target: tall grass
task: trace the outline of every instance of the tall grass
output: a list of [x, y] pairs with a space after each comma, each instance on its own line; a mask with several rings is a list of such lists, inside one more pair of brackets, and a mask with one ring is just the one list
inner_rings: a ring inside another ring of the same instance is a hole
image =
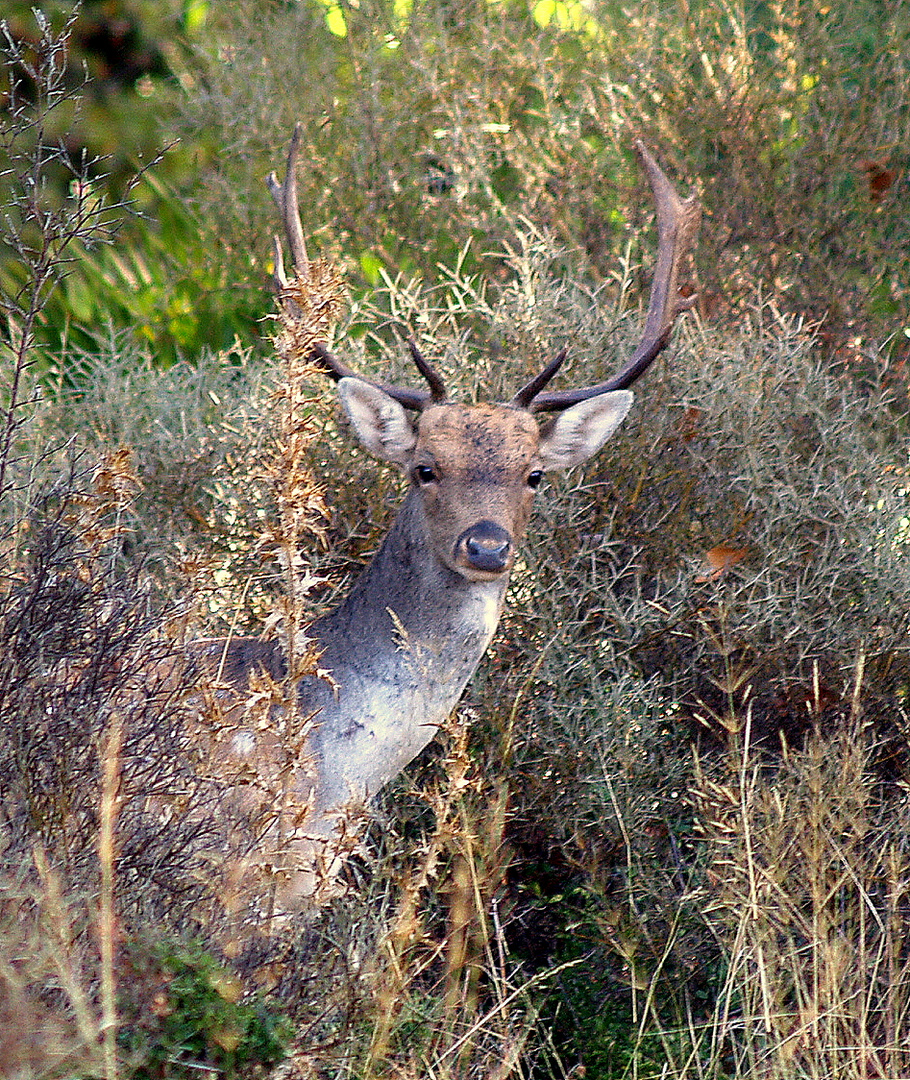
[[[715, 1052], [733, 1057], [741, 1074], [760, 1076], [829, 1077], [898, 1077], [908, 1072], [908, 977], [905, 923], [907, 910], [908, 856], [905, 833], [906, 799], [894, 800], [876, 778], [878, 749], [859, 713], [864, 672], [861, 658], [855, 673], [855, 711], [838, 730], [825, 734], [817, 730], [800, 750], [788, 749], [771, 777], [762, 778], [763, 765], [745, 752], [726, 784], [697, 777], [696, 790], [707, 846], [705, 912], [721, 937], [728, 967], [711, 1034]], [[818, 721], [822, 714], [821, 700], [810, 705]]]

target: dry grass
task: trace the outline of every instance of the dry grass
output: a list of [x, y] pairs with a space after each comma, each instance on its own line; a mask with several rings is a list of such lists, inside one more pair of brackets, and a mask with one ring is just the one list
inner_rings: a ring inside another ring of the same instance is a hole
[[910, 869], [906, 841], [906, 798], [895, 795], [881, 779], [877, 744], [861, 714], [863, 658], [856, 668], [852, 709], [832, 731], [825, 715], [819, 687], [811, 709], [817, 727], [801, 750], [788, 749], [771, 768], [743, 748], [737, 769], [732, 754], [726, 782], [697, 771], [694, 790], [706, 846], [705, 912], [724, 946], [728, 967], [711, 1034], [715, 1054], [732, 1056], [740, 1073], [757, 1076], [873, 1078], [903, 1076], [908, 1070], [908, 975], [905, 927]]

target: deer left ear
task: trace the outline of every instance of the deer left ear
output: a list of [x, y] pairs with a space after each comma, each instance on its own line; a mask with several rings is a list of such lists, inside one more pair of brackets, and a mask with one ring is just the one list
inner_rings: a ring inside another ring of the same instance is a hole
[[542, 435], [539, 451], [542, 468], [547, 471], [568, 469], [586, 460], [599, 450], [624, 419], [632, 405], [634, 396], [630, 390], [611, 391], [585, 400], [563, 411]]
[[415, 430], [403, 406], [379, 388], [358, 378], [346, 377], [337, 382], [337, 390], [341, 404], [361, 444], [375, 457], [400, 465], [405, 465], [416, 443]]

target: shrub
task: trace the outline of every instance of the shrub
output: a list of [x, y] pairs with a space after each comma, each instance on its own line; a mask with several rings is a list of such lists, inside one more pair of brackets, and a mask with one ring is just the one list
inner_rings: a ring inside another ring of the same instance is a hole
[[128, 1062], [129, 1075], [137, 1079], [196, 1076], [201, 1069], [229, 1078], [249, 1073], [250, 1067], [269, 1067], [284, 1059], [291, 1032], [288, 1022], [271, 1011], [260, 998], [244, 997], [242, 981], [197, 944], [161, 944], [156, 946], [134, 945], [122, 958], [126, 1002], [121, 1003], [123, 1029], [122, 1046]]
[[[702, 231], [702, 315], [716, 318], [748, 312], [757, 279], [782, 310], [825, 320], [831, 344], [853, 357], [856, 343], [891, 337], [894, 356], [903, 357], [907, 235], [900, 194], [906, 181], [907, 109], [907, 15], [902, 5], [861, 3], [843, 9], [809, 4], [638, 4], [633, 12], [608, 4], [587, 5], [583, 30], [522, 3], [471, 2], [442, 13], [430, 5], [397, 6], [377, 1], [344, 9], [345, 37], [327, 32], [322, 4], [268, 7], [252, 2], [223, 22], [213, 15], [214, 46], [207, 52], [205, 88], [187, 101], [186, 130], [207, 126], [217, 144], [231, 147], [205, 178], [203, 217], [217, 217], [221, 238], [252, 238], [248, 251], [265, 252], [269, 213], [261, 179], [298, 119], [304, 124], [306, 169], [300, 180], [307, 232], [351, 267], [350, 279], [376, 285], [382, 273], [437, 279], [437, 264], [454, 265], [460, 252], [468, 270], [481, 268], [488, 279], [501, 273], [498, 242], [514, 239], [523, 219], [545, 224], [573, 251], [582, 250], [593, 272], [606, 279], [640, 228], [641, 186], [631, 157], [632, 136], [641, 135], [684, 175], [702, 183], [708, 212]], [[242, 281], [259, 270], [258, 254], [235, 274]]]

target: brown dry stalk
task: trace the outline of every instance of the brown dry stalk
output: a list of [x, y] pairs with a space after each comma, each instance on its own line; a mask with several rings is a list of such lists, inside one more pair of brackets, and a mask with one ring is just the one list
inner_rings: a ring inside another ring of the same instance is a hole
[[119, 1025], [116, 998], [115, 960], [117, 941], [117, 923], [115, 909], [116, 826], [120, 807], [121, 755], [123, 736], [123, 717], [115, 710], [111, 715], [107, 738], [102, 751], [103, 782], [98, 843], [98, 854], [101, 871], [101, 887], [98, 932], [101, 954], [103, 1051], [105, 1064], [105, 1080], [117, 1080], [118, 1074], [116, 1039]]

